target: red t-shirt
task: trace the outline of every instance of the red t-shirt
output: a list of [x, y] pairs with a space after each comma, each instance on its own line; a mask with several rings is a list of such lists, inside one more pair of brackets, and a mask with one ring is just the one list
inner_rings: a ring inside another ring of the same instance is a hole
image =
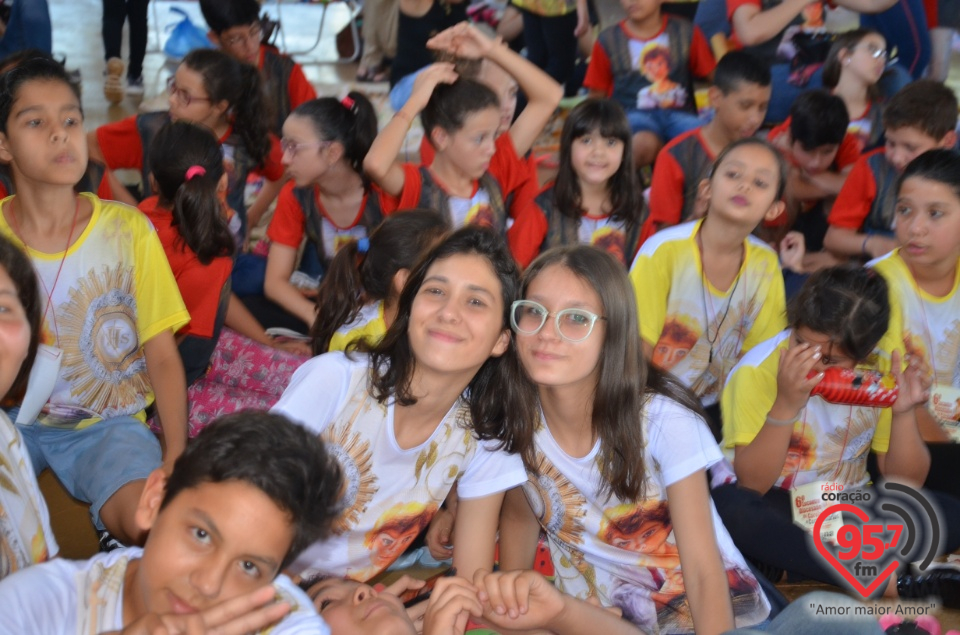
[[669, 149], [692, 137], [696, 137], [699, 146], [712, 163], [715, 157], [701, 135], [702, 127], [698, 127], [676, 137], [666, 144], [657, 155], [652, 175], [649, 199], [649, 215], [642, 227], [639, 244], [643, 244], [645, 240], [655, 233], [660, 225], [671, 226], [680, 223], [685, 201], [686, 177], [683, 168]]
[[[534, 201], [540, 189], [535, 175], [530, 168], [530, 164], [518, 156], [508, 133], [503, 133], [496, 139], [496, 149], [487, 172], [498, 182], [505, 201], [510, 192], [514, 195], [507, 211], [513, 222], [506, 234], [506, 239], [517, 262], [525, 267], [538, 253], [547, 231], [546, 217]], [[384, 215], [400, 209], [407, 209], [419, 206], [422, 189], [422, 180], [418, 164], [403, 164], [405, 177], [403, 190], [398, 197], [383, 197]], [[474, 183], [473, 194], [477, 191], [480, 183]]]
[[[283, 186], [278, 196], [275, 211], [267, 230], [267, 236], [271, 242], [287, 246], [298, 250], [306, 231], [306, 216], [293, 191], [297, 185], [291, 180]], [[357, 226], [363, 218], [363, 212], [367, 204], [367, 195], [380, 196], [380, 191], [376, 189], [365, 194], [357, 211], [356, 217], [350, 224], [341, 227], [334, 224], [327, 214], [319, 197], [319, 188], [314, 185], [314, 193], [319, 211], [334, 227], [345, 230]]]
[[[497, 168], [500, 173], [497, 177], [502, 188], [504, 197], [519, 190], [527, 182], [532, 179], [536, 180], [536, 173], [532, 163], [518, 156], [509, 133], [505, 132], [496, 138], [495, 145], [495, 153], [489, 170], [493, 173], [495, 163], [503, 164], [502, 168]], [[420, 165], [431, 166], [435, 157], [435, 150], [428, 140], [425, 134], [421, 141], [420, 152]]]
[[[608, 97], [613, 95], [614, 78], [611, 70], [609, 56], [598, 39], [594, 45], [587, 71], [582, 85], [590, 90], [601, 92]], [[696, 78], [706, 78], [713, 71], [716, 64], [712, 51], [700, 28], [694, 25], [688, 64], [689, 69]], [[643, 41], [632, 35], [626, 25], [626, 21], [622, 21], [619, 25], [624, 31], [627, 36], [634, 40]], [[664, 14], [661, 30], [649, 39], [654, 39], [663, 33], [667, 24], [667, 16]]]
[[828, 223], [832, 226], [859, 231], [870, 212], [877, 195], [877, 187], [873, 172], [866, 161], [876, 154], [884, 152], [884, 148], [879, 148], [873, 151], [861, 156], [854, 165], [834, 203], [828, 217]]
[[185, 305], [190, 315], [190, 322], [180, 330], [179, 334], [209, 338], [213, 336], [221, 289], [231, 274], [233, 262], [231, 257], [227, 256], [215, 258], [207, 265], [201, 264], [192, 250], [181, 240], [179, 230], [172, 225], [173, 215], [169, 210], [158, 207], [158, 196], [153, 196], [142, 201], [138, 207], [150, 220], [156, 229]]
[[[306, 102], [318, 98], [314, 88], [306, 78], [301, 65], [294, 63], [291, 70], [288, 85], [288, 94], [291, 111]], [[263, 70], [264, 60], [265, 46], [261, 46], [258, 64], [258, 69]]]
[[137, 116], [132, 116], [116, 122], [100, 126], [96, 131], [96, 136], [107, 166], [111, 169], [142, 168], [143, 162], [143, 145], [137, 125]]
[[[107, 165], [111, 169], [143, 169], [143, 143], [137, 126], [136, 115], [113, 123], [99, 127], [96, 132], [98, 142]], [[276, 135], [270, 134], [270, 149], [263, 168], [257, 171], [270, 181], [277, 181], [283, 177], [285, 169], [281, 162], [283, 153]], [[222, 145], [233, 133], [232, 125], [219, 140]]]
[[[837, 171], [841, 171], [847, 167], [856, 163], [860, 156], [860, 142], [857, 137], [849, 133], [845, 133], [839, 147], [833, 164]], [[781, 124], [771, 129], [768, 135], [768, 140], [772, 143], [776, 143], [781, 136], [785, 135], [789, 135], [791, 117], [788, 116], [786, 120]], [[795, 165], [792, 155], [788, 153], [784, 156], [791, 165]]]

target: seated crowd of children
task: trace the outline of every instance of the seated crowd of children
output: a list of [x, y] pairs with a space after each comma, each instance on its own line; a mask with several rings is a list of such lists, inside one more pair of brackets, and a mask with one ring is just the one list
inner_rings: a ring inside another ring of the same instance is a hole
[[[375, 108], [361, 92], [318, 99], [296, 62], [260, 41], [259, 0], [200, 0], [216, 49], [188, 53], [169, 80], [169, 111], [137, 115], [87, 132], [78, 89], [50, 55], [26, 51], [0, 63], [0, 545], [0, 633], [408, 633], [460, 635], [467, 630], [630, 633], [793, 632], [815, 603], [845, 603], [837, 594], [788, 605], [773, 584], [785, 580], [841, 581], [790, 512], [804, 495], [829, 485], [854, 491], [888, 480], [923, 488], [940, 513], [940, 555], [960, 546], [960, 177], [957, 97], [940, 82], [919, 78], [884, 97], [889, 43], [865, 27], [826, 39], [823, 68], [792, 70], [812, 82], [769, 121], [785, 77], [774, 61], [797, 32], [823, 19], [819, 0], [726, 0], [735, 48], [718, 59], [698, 27], [661, 11], [661, 0], [621, 0], [627, 18], [599, 33], [583, 83], [590, 94], [565, 114], [555, 177], [544, 184], [531, 150], [557, 109], [567, 77], [563, 38], [586, 29], [584, 2], [525, 9], [530, 60], [466, 21], [423, 38], [420, 52], [440, 59], [404, 76], [394, 115], [379, 131]], [[73, 497], [87, 504], [103, 552], [84, 562], [61, 559], [36, 477], [48, 467]], [[879, 584], [876, 596], [937, 599], [960, 609], [960, 570], [901, 568]], [[837, 370], [878, 373], [899, 391], [893, 403], [829, 402], [817, 386]], [[405, 577], [388, 587], [374, 582], [416, 548], [454, 566], [423, 600], [423, 583]], [[880, 632], [875, 618], [817, 622], [820, 634]], [[400, 151], [417, 116], [425, 129], [419, 163], [402, 163]], [[710, 121], [698, 118], [693, 79], [709, 80]], [[835, 0], [864, 13], [884, 11], [891, 0]], [[121, 184], [112, 172], [125, 167], [141, 172], [139, 191]], [[250, 232], [267, 216], [265, 247], [251, 248]], [[545, 547], [553, 579], [531, 570]], [[262, 177], [262, 188], [247, 201], [250, 175]]]

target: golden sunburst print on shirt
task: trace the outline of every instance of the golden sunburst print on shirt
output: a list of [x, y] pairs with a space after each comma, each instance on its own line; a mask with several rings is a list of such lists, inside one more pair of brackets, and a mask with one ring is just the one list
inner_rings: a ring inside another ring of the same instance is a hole
[[854, 408], [849, 416], [845, 417], [846, 426], [840, 426], [825, 436], [820, 445], [820, 464], [818, 475], [842, 483], [855, 483], [860, 481], [866, 469], [865, 464], [877, 422], [876, 409]]
[[132, 268], [116, 266], [98, 271], [92, 269], [71, 288], [69, 301], [58, 307], [57, 323], [59, 327], [60, 346], [64, 351], [63, 378], [70, 383], [72, 395], [87, 408], [105, 418], [137, 411], [146, 405], [146, 394], [150, 391], [145, 359], [140, 346], [136, 318], [137, 312]]
[[359, 433], [352, 433], [349, 421], [343, 424], [337, 424], [328, 429], [322, 436], [328, 450], [335, 458], [341, 467], [343, 478], [343, 485], [341, 499], [341, 512], [333, 526], [333, 531], [338, 534], [346, 532], [357, 523], [378, 489], [377, 478], [372, 468], [372, 454], [369, 441], [362, 438]]
[[529, 474], [528, 481], [522, 485], [523, 490], [535, 514], [546, 533], [568, 544], [582, 544], [583, 525], [582, 520], [586, 513], [585, 507], [586, 501], [573, 484], [542, 454], [538, 452], [537, 457], [539, 475]]

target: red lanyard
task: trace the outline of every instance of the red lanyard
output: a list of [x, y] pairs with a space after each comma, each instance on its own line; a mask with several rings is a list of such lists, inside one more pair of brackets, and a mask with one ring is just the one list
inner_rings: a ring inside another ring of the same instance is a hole
[[[52, 287], [48, 290], [45, 282], [38, 272], [37, 276], [47, 296], [47, 301], [42, 319], [42, 324], [46, 319], [47, 313], [52, 303], [52, 296], [58, 283], [64, 264], [67, 253], [71, 245], [73, 234], [75, 230], [79, 214], [80, 200], [77, 196], [74, 216], [62, 257]], [[12, 221], [14, 230], [18, 237], [25, 246], [28, 246], [24, 238], [13, 209], [11, 209], [10, 217]], [[59, 347], [59, 333], [54, 310], [52, 316], [57, 344]]]

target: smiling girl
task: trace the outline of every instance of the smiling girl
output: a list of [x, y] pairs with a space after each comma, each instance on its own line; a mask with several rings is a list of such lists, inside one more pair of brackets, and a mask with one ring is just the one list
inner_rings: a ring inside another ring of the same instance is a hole
[[541, 419], [533, 437], [537, 458], [528, 468], [529, 481], [521, 489], [508, 493], [501, 525], [501, 565], [504, 570], [531, 568], [539, 528], [547, 533], [558, 587], [566, 593], [622, 608], [627, 619], [647, 633], [693, 633], [718, 633], [763, 622], [771, 611], [766, 597], [724, 528], [710, 500], [706, 470], [723, 461], [694, 396], [649, 364], [643, 355], [633, 295], [625, 272], [612, 258], [593, 247], [575, 246], [548, 250], [525, 273], [522, 300], [514, 303], [511, 318], [523, 367], [538, 388]]
[[622, 109], [614, 100], [590, 99], [576, 106], [568, 115], [561, 134], [559, 171], [556, 180], [536, 199], [547, 218], [548, 229], [543, 248], [582, 243], [595, 245], [610, 253], [626, 267], [632, 262], [638, 248], [643, 201], [630, 150], [631, 129]]
[[460, 229], [431, 250], [411, 272], [398, 301], [396, 318], [381, 342], [364, 354], [330, 353], [318, 356], [300, 368], [275, 408], [320, 435], [343, 466], [348, 482], [335, 536], [310, 547], [292, 566], [299, 573], [326, 573], [366, 581], [387, 567], [403, 550], [384, 547], [385, 527], [423, 525], [411, 516], [429, 521], [457, 479], [460, 497], [456, 539], [472, 547], [455, 555], [454, 563], [460, 574], [470, 579], [478, 568], [491, 568], [499, 510], [504, 491], [525, 480], [521, 457], [511, 453], [529, 454], [529, 445], [519, 430], [533, 426], [531, 386], [524, 379], [511, 344], [508, 311], [518, 291], [518, 271], [503, 241], [487, 228], [468, 227]]

